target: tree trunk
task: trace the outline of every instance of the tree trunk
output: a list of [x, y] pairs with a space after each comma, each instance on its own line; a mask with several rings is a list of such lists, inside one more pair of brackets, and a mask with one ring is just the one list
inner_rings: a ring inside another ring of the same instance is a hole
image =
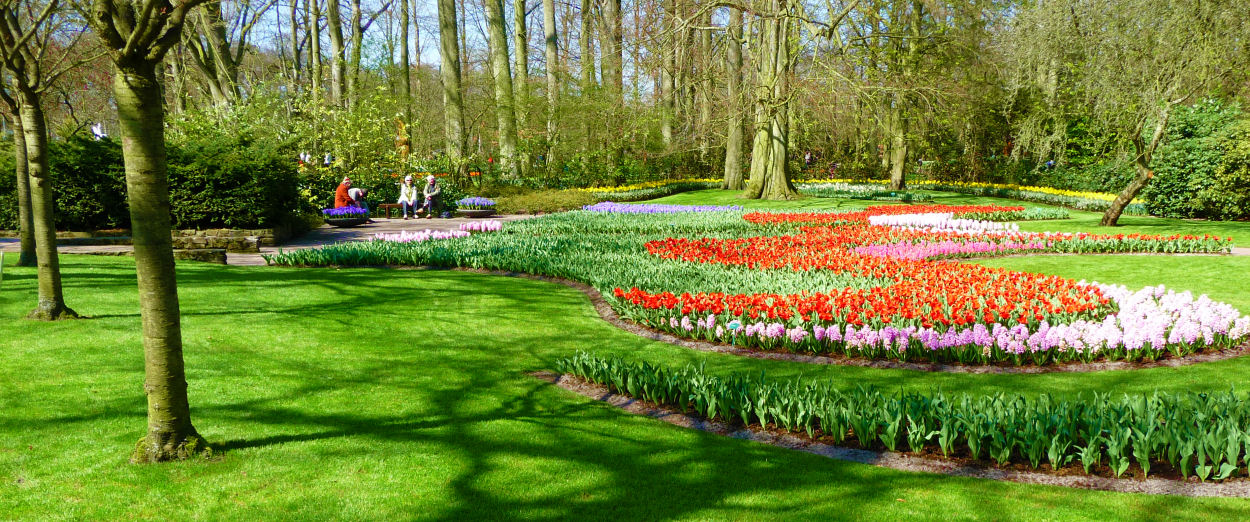
[[676, 52], [678, 39], [675, 33], [676, 22], [675, 0], [663, 0], [663, 16], [664, 21], [663, 34], [668, 36], [661, 44], [661, 51], [663, 55], [660, 74], [661, 132], [662, 141], [667, 151], [672, 145], [674, 130], [675, 108], [676, 102], [674, 72], [676, 65]]
[[191, 421], [182, 351], [179, 304], [171, 237], [170, 210], [160, 79], [153, 64], [136, 59], [136, 64], [115, 70], [114, 91], [121, 130], [136, 268], [140, 299], [145, 361], [145, 390], [148, 400], [148, 432], [136, 447], [132, 460], [136, 462], [153, 462], [183, 458], [201, 451], [204, 445]]
[[320, 35], [320, 24], [321, 14], [319, 0], [307, 0], [308, 4], [309, 48], [308, 52], [310, 57], [310, 70], [311, 88], [314, 98], [314, 104], [320, 99], [321, 93], [322, 61]]
[[298, 12], [298, 1], [292, 0], [290, 4], [289, 13], [289, 18], [291, 27], [290, 34], [290, 42], [292, 53], [292, 86], [297, 89], [300, 83], [301, 65], [301, 48], [298, 35], [298, 27], [299, 23]]
[[[706, 163], [711, 144], [712, 89], [713, 87], [711, 70], [712, 66], [712, 46], [711, 31], [707, 29], [700, 29], [698, 39], [701, 65], [698, 85], [699, 121], [699, 142], [700, 158]], [[701, 25], [709, 28], [712, 24], [711, 10], [702, 16]]]
[[66, 305], [64, 300], [56, 241], [54, 198], [48, 163], [46, 121], [38, 94], [26, 89], [18, 93], [29, 181], [31, 215], [37, 256], [38, 294], [37, 306], [29, 315], [29, 319], [52, 320], [77, 318], [77, 314]]
[[461, 81], [461, 67], [456, 10], [456, 0], [438, 0], [437, 4], [439, 21], [440, 51], [441, 62], [440, 73], [443, 88], [445, 145], [447, 153], [453, 160], [458, 161], [464, 156], [465, 138]]
[[514, 106], [513, 88], [509, 66], [506, 29], [501, 0], [484, 0], [489, 35], [488, 42], [490, 53], [490, 59], [494, 80], [495, 101], [502, 172], [504, 178], [513, 179], [517, 178], [516, 159], [516, 124]]
[[775, 17], [761, 20], [759, 55], [759, 76], [757, 100], [755, 138], [753, 144], [751, 164], [751, 177], [743, 196], [749, 199], [795, 199], [798, 195], [789, 179], [787, 169], [789, 130], [788, 104], [789, 90], [789, 43], [788, 39], [790, 18], [782, 15], [789, 10], [784, 0], [774, 0]]
[[907, 160], [908, 146], [906, 135], [906, 121], [902, 109], [896, 105], [891, 111], [890, 122], [890, 137], [891, 141], [888, 153], [890, 180], [890, 189], [895, 190], [906, 190], [905, 169], [905, 164]]
[[[588, 104], [592, 101], [597, 83], [595, 77], [595, 60], [593, 40], [594, 34], [594, 28], [592, 8], [594, 0], [581, 0], [579, 47], [580, 51], [579, 61], [581, 70], [581, 98], [584, 110], [588, 108]], [[583, 118], [583, 125], [584, 135], [583, 152], [590, 152], [593, 148], [593, 126], [590, 118]]]
[[1142, 139], [1140, 129], [1134, 133], [1133, 141], [1136, 153], [1134, 164], [1137, 176], [1112, 202], [1100, 221], [1100, 226], [1116, 226], [1118, 221], [1124, 210], [1149, 182], [1154, 175], [1154, 171], [1150, 167], [1153, 155], [1164, 135], [1170, 118], [1172, 104], [1168, 103], [1162, 110], [1150, 141], [1146, 142]]
[[410, 24], [408, 8], [409, 4], [408, 0], [400, 0], [400, 62], [401, 72], [400, 79], [401, 83], [400, 94], [403, 106], [405, 124], [409, 126], [405, 138], [411, 140], [412, 110], [412, 95], [411, 91], [412, 71], [409, 50], [409, 28]]
[[351, 0], [351, 13], [350, 26], [352, 47], [350, 54], [346, 93], [347, 105], [355, 103], [361, 65], [364, 28], [362, 24], [363, 13], [361, 4], [361, 0]]
[[727, 45], [727, 92], [729, 111], [728, 126], [724, 165], [724, 180], [720, 188], [730, 190], [743, 190], [743, 178], [741, 166], [743, 133], [743, 122], [739, 116], [740, 100], [739, 100], [742, 81], [742, 50], [741, 46], [742, 32], [742, 11], [731, 8], [729, 17]]
[[17, 266], [36, 266], [37, 260], [35, 235], [31, 204], [30, 178], [28, 173], [27, 156], [24, 132], [19, 111], [11, 120], [13, 131], [16, 184], [19, 212], [20, 252]]
[[543, 0], [543, 17], [545, 57], [547, 101], [546, 124], [547, 151], [545, 164], [550, 166], [555, 164], [555, 151], [558, 138], [557, 115], [559, 88], [557, 74], [559, 70], [558, 41], [555, 17], [555, 9], [554, 0]]
[[[621, 0], [602, 0], [604, 26], [601, 30], [601, 67], [602, 81], [607, 87], [610, 106], [606, 114], [607, 122], [606, 128], [620, 130], [623, 126], [620, 120], [623, 109], [623, 55], [622, 4]], [[614, 169], [621, 164], [623, 141], [618, 138], [608, 143], [609, 167]]]
[[[515, 119], [519, 134], [525, 137], [529, 127], [530, 88], [529, 81], [529, 38], [527, 22], [526, 0], [514, 0], [515, 69], [513, 85]], [[523, 148], [516, 150], [515, 172], [518, 177], [524, 177], [530, 163], [529, 154]]]
[[341, 10], [337, 0], [329, 0], [326, 5], [327, 11], [327, 28], [331, 46], [331, 96], [335, 104], [345, 105], [346, 101], [345, 78], [346, 74], [344, 38], [342, 28]]

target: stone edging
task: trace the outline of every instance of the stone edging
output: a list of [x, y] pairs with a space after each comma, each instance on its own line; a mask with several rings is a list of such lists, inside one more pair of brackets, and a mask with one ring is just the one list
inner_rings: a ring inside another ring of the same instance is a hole
[[1243, 479], [1206, 483], [1160, 478], [1116, 478], [1088, 475], [1059, 475], [1042, 472], [995, 468], [932, 457], [911, 455], [895, 452], [856, 449], [820, 443], [800, 435], [765, 430], [757, 426], [742, 427], [681, 413], [676, 410], [610, 392], [606, 386], [591, 383], [575, 377], [545, 372], [530, 374], [571, 392], [612, 405], [631, 413], [643, 415], [678, 426], [695, 429], [724, 436], [801, 451], [836, 459], [903, 471], [936, 473], [943, 475], [1107, 491], [1200, 497], [1225, 497], [1250, 498], [1250, 480]]
[[1230, 359], [1250, 353], [1250, 340], [1234, 348], [1215, 351], [1207, 351], [1178, 358], [1171, 357], [1149, 362], [1108, 361], [1085, 363], [1065, 363], [1040, 366], [969, 365], [949, 363], [931, 363], [868, 359], [754, 350], [716, 343], [681, 338], [622, 319], [606, 301], [598, 290], [587, 284], [560, 278], [523, 273], [482, 269], [426, 267], [392, 267], [397, 269], [448, 270], [522, 278], [560, 284], [580, 291], [586, 295], [602, 319], [618, 328], [641, 337], [700, 351], [728, 354], [759, 359], [818, 364], [935, 372], [978, 374], [1018, 374], [1069, 373], [1173, 367]]

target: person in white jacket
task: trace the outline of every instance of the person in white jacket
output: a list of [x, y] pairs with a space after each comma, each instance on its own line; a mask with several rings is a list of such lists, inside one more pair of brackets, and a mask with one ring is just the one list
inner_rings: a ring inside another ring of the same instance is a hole
[[[398, 202], [401, 206], [403, 213], [403, 219], [407, 220], [417, 217], [417, 213], [421, 200], [421, 190], [413, 182], [413, 176], [409, 175], [404, 178], [403, 182], [399, 187], [399, 197]], [[410, 219], [409, 215], [410, 210], [413, 215]]]

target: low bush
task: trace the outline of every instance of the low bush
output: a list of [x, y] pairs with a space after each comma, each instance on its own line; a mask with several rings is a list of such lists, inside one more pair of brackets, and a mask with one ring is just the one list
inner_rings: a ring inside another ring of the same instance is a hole
[[692, 365], [677, 369], [580, 352], [555, 362], [556, 371], [607, 386], [613, 391], [725, 422], [771, 426], [841, 445], [853, 441], [863, 448], [919, 453], [929, 449], [944, 456], [968, 457], [1004, 465], [1017, 462], [1037, 469], [1045, 465], [1052, 470], [1077, 467], [1087, 473], [1108, 473], [1119, 477], [1133, 467], [1144, 475], [1165, 467], [1184, 477], [1220, 480], [1247, 474], [1246, 427], [1250, 422], [1250, 400], [1233, 392], [1110, 396], [1102, 393], [1068, 399], [1043, 394], [1033, 398], [1003, 393], [982, 396], [934, 394], [888, 393], [862, 387], [845, 392], [817, 382], [780, 381], [744, 376], [718, 377]]
[[544, 190], [513, 196], [501, 197], [497, 198], [497, 209], [500, 213], [511, 214], [527, 214], [550, 213], [578, 209], [584, 206], [596, 203], [600, 200], [589, 192], [574, 190]]

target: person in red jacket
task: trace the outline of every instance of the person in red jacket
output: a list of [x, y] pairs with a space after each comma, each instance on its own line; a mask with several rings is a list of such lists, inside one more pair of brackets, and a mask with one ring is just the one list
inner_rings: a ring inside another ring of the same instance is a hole
[[348, 193], [352, 183], [350, 178], [344, 178], [340, 185], [336, 189], [334, 208], [341, 208], [350, 206], [354, 206], [354, 201]]

